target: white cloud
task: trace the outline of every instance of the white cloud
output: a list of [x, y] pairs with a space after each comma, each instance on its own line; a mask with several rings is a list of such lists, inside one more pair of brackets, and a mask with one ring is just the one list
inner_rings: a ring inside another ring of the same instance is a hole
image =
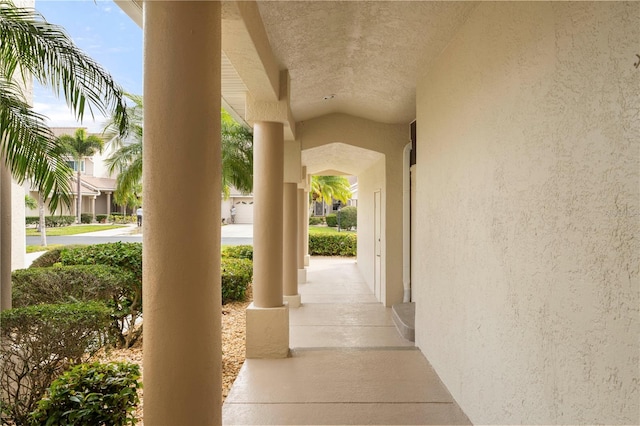
[[93, 119], [90, 113], [86, 112], [83, 122], [79, 122], [64, 101], [56, 100], [58, 102], [34, 102], [33, 110], [49, 118], [46, 122], [49, 127], [85, 127], [92, 132], [101, 132], [107, 119], [104, 115], [97, 113]]

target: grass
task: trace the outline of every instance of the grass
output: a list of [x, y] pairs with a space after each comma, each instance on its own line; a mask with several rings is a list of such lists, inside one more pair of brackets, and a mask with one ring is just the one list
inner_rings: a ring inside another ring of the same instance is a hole
[[[63, 236], [74, 235], [84, 233], [114, 229], [126, 227], [123, 225], [72, 225], [63, 227], [47, 228], [46, 231], [47, 236]], [[39, 236], [40, 232], [33, 228], [29, 228], [25, 231], [27, 236]]]
[[[335, 228], [324, 226], [320, 226], [310, 225], [309, 228], [309, 234], [334, 234], [338, 233], [338, 231], [337, 227]], [[356, 234], [356, 232], [352, 231], [341, 230], [340, 233], [345, 233]]]
[[36, 252], [45, 251], [53, 249], [60, 248], [64, 246], [63, 244], [52, 244], [50, 245], [45, 246], [35, 245], [27, 245], [26, 248], [26, 253], [31, 253]]

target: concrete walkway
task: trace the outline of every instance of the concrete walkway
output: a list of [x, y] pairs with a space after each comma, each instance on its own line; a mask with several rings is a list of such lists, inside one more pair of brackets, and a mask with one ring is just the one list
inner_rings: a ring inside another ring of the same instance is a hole
[[353, 259], [312, 257], [308, 273], [308, 282], [299, 287], [303, 305], [290, 311], [290, 338], [291, 358], [276, 360], [246, 360], [223, 407], [223, 423], [227, 425], [310, 424], [469, 424], [468, 420], [452, 398], [420, 351], [400, 336], [393, 324], [390, 310], [377, 302], [362, 278]]

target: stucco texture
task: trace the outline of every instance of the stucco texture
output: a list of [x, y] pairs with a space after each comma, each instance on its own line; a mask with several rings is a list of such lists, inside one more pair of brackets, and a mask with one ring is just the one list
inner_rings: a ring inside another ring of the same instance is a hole
[[640, 41], [640, 3], [553, 3], [481, 3], [436, 62], [418, 81], [417, 106], [417, 198], [413, 261], [413, 292], [416, 303], [416, 342], [473, 423], [490, 424], [639, 424], [639, 239], [639, 115], [640, 71], [633, 67]]

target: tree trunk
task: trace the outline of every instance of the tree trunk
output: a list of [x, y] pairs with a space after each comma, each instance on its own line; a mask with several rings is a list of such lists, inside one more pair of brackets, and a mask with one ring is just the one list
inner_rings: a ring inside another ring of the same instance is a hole
[[47, 246], [46, 233], [45, 209], [45, 204], [41, 192], [38, 192], [38, 198], [39, 220], [39, 224], [41, 240], [41, 246], [45, 247]]
[[78, 160], [77, 163], [78, 170], [77, 171], [77, 193], [76, 208], [76, 212], [77, 224], [81, 223], [81, 206], [82, 202], [81, 187], [81, 183], [80, 160]]

